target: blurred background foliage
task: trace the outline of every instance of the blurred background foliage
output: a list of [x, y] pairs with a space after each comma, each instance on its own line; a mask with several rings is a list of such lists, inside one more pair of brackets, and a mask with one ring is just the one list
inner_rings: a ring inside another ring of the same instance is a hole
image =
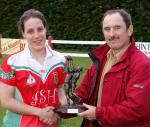
[[[101, 19], [105, 11], [109, 9], [123, 8], [127, 10], [131, 13], [134, 27], [134, 35], [137, 41], [150, 41], [150, 1], [148, 0], [35, 0], [23, 0], [25, 1], [19, 0], [1, 0], [0, 5], [0, 33], [6, 38], [21, 38], [21, 36], [17, 30], [17, 22], [24, 11], [32, 8], [37, 9], [43, 12], [48, 22], [48, 31], [47, 35], [51, 35], [54, 39], [59, 40], [104, 40], [103, 35], [101, 31]], [[70, 46], [74, 49], [76, 49], [76, 46]], [[89, 45], [88, 48], [84, 48], [89, 51]], [[68, 47], [63, 45], [63, 48]], [[80, 46], [80, 48], [82, 47], [84, 46]]]

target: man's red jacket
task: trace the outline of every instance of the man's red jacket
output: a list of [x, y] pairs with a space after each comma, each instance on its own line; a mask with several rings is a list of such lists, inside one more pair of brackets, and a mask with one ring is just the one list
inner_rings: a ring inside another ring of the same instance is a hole
[[[97, 121], [101, 121], [101, 127], [150, 127], [150, 59], [143, 54], [135, 45], [135, 42], [133, 41], [130, 46], [120, 59], [118, 63], [113, 66], [109, 72], [105, 75], [103, 83], [102, 100], [101, 102], [102, 104], [96, 108], [96, 121], [91, 121], [84, 119], [81, 127], [94, 127], [98, 126]], [[96, 106], [97, 100], [98, 90], [100, 82], [100, 79], [103, 67], [106, 61], [106, 55], [109, 49], [108, 45], [106, 44], [97, 48], [90, 53], [90, 56], [93, 61], [91, 68], [87, 72], [83, 80], [80, 85], [75, 92], [78, 96], [82, 98], [82, 101], [90, 105]]]

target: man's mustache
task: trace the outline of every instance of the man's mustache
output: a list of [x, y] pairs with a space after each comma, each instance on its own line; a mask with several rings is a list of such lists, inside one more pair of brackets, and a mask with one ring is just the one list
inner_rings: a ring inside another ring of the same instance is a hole
[[120, 38], [118, 37], [113, 36], [109, 38], [109, 41], [112, 41], [118, 39]]

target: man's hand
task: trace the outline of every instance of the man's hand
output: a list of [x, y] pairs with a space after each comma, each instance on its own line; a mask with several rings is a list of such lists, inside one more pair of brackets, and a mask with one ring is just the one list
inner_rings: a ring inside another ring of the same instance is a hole
[[79, 113], [78, 112], [78, 116], [83, 117], [86, 119], [91, 120], [95, 120], [96, 118], [96, 107], [90, 105], [84, 104], [82, 105], [87, 108], [87, 110], [83, 112]]
[[40, 121], [41, 121], [46, 124], [51, 125], [58, 122], [59, 116], [53, 111], [54, 109], [54, 107], [48, 107], [41, 109], [41, 110], [39, 114], [39, 117]]

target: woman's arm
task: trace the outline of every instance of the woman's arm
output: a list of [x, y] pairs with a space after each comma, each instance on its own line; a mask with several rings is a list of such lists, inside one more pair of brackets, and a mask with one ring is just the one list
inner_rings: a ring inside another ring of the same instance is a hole
[[27, 115], [33, 115], [38, 116], [40, 112], [41, 109], [36, 107], [30, 106], [26, 104], [18, 102], [14, 97], [14, 95], [15, 87], [13, 86], [8, 85], [1, 82], [0, 83], [0, 98], [2, 107], [3, 107], [14, 112]]

